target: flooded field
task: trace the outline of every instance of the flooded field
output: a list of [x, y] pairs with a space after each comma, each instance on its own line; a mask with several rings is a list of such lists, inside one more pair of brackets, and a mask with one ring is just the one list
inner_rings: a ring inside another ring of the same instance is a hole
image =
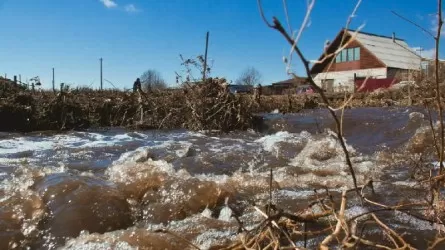
[[[104, 131], [70, 132], [59, 134], [46, 133], [20, 134], [0, 133], [0, 249], [194, 249], [216, 249], [228, 246], [238, 240], [239, 219], [246, 229], [253, 229], [263, 218], [253, 207], [262, 207], [269, 202], [269, 185], [270, 169], [273, 169], [272, 202], [289, 213], [294, 213], [306, 207], [328, 188], [334, 196], [353, 186], [350, 174], [344, 162], [344, 154], [335, 136], [333, 120], [325, 110], [309, 110], [296, 114], [269, 113], [265, 115], [265, 122], [261, 132], [250, 131], [225, 134], [192, 132], [183, 130], [167, 131], [132, 131], [112, 129]], [[345, 136], [359, 185], [373, 179], [378, 201], [393, 205], [403, 200], [416, 201], [426, 196], [411, 178], [412, 170], [408, 160], [416, 154], [430, 152], [430, 142], [427, 137], [428, 121], [425, 110], [413, 108], [357, 108], [346, 111], [344, 119]], [[389, 223], [409, 237], [407, 241], [421, 249], [429, 237], [433, 237], [434, 225], [407, 215], [392, 211]], [[351, 192], [346, 214], [352, 216], [366, 212]], [[310, 239], [308, 245], [315, 244], [316, 239]]]

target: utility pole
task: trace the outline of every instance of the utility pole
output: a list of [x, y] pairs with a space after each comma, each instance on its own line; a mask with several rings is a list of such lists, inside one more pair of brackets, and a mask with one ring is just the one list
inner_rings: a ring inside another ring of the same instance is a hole
[[19, 74], [19, 79], [20, 85], [22, 83], [21, 80], [21, 74]]
[[207, 32], [206, 36], [206, 40], [205, 55], [204, 60], [203, 77], [203, 81], [205, 81], [206, 77], [207, 66], [207, 62], [208, 46], [209, 36], [209, 32]]
[[103, 66], [102, 68], [103, 62], [103, 58], [100, 58], [100, 90], [104, 89], [103, 88]]
[[52, 68], [52, 84], [53, 92], [57, 92], [55, 90], [55, 70], [56, 69]]
[[422, 51], [423, 51], [425, 50], [421, 47], [420, 47], [415, 50], [419, 52], [419, 56], [422, 57]]

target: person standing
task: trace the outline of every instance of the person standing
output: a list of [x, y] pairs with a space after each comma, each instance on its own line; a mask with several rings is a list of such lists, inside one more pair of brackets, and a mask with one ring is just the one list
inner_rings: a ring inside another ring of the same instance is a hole
[[140, 80], [140, 78], [137, 78], [135, 82], [134, 83], [133, 88], [133, 92], [140, 92], [138, 91], [142, 92], [142, 88]]

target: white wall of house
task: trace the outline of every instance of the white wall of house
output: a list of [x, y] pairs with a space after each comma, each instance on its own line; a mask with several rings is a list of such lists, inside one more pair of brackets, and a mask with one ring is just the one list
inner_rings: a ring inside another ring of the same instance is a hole
[[387, 68], [375, 68], [373, 69], [356, 70], [344, 71], [332, 72], [320, 73], [313, 76], [316, 84], [321, 87], [322, 85], [322, 80], [326, 80], [333, 79], [333, 86], [335, 92], [342, 91], [347, 91], [352, 92], [354, 89], [354, 85], [353, 81], [355, 73], [357, 77], [369, 77], [379, 79], [383, 78], [387, 78]]

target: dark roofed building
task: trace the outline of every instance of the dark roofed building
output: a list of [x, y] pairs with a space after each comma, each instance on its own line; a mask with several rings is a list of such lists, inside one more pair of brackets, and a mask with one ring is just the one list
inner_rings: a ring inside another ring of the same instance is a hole
[[267, 87], [271, 93], [272, 94], [284, 94], [290, 91], [291, 92], [297, 88], [298, 87], [307, 83], [307, 78], [303, 77], [296, 77], [298, 78], [293, 78], [273, 83], [269, 86], [267, 86]]

